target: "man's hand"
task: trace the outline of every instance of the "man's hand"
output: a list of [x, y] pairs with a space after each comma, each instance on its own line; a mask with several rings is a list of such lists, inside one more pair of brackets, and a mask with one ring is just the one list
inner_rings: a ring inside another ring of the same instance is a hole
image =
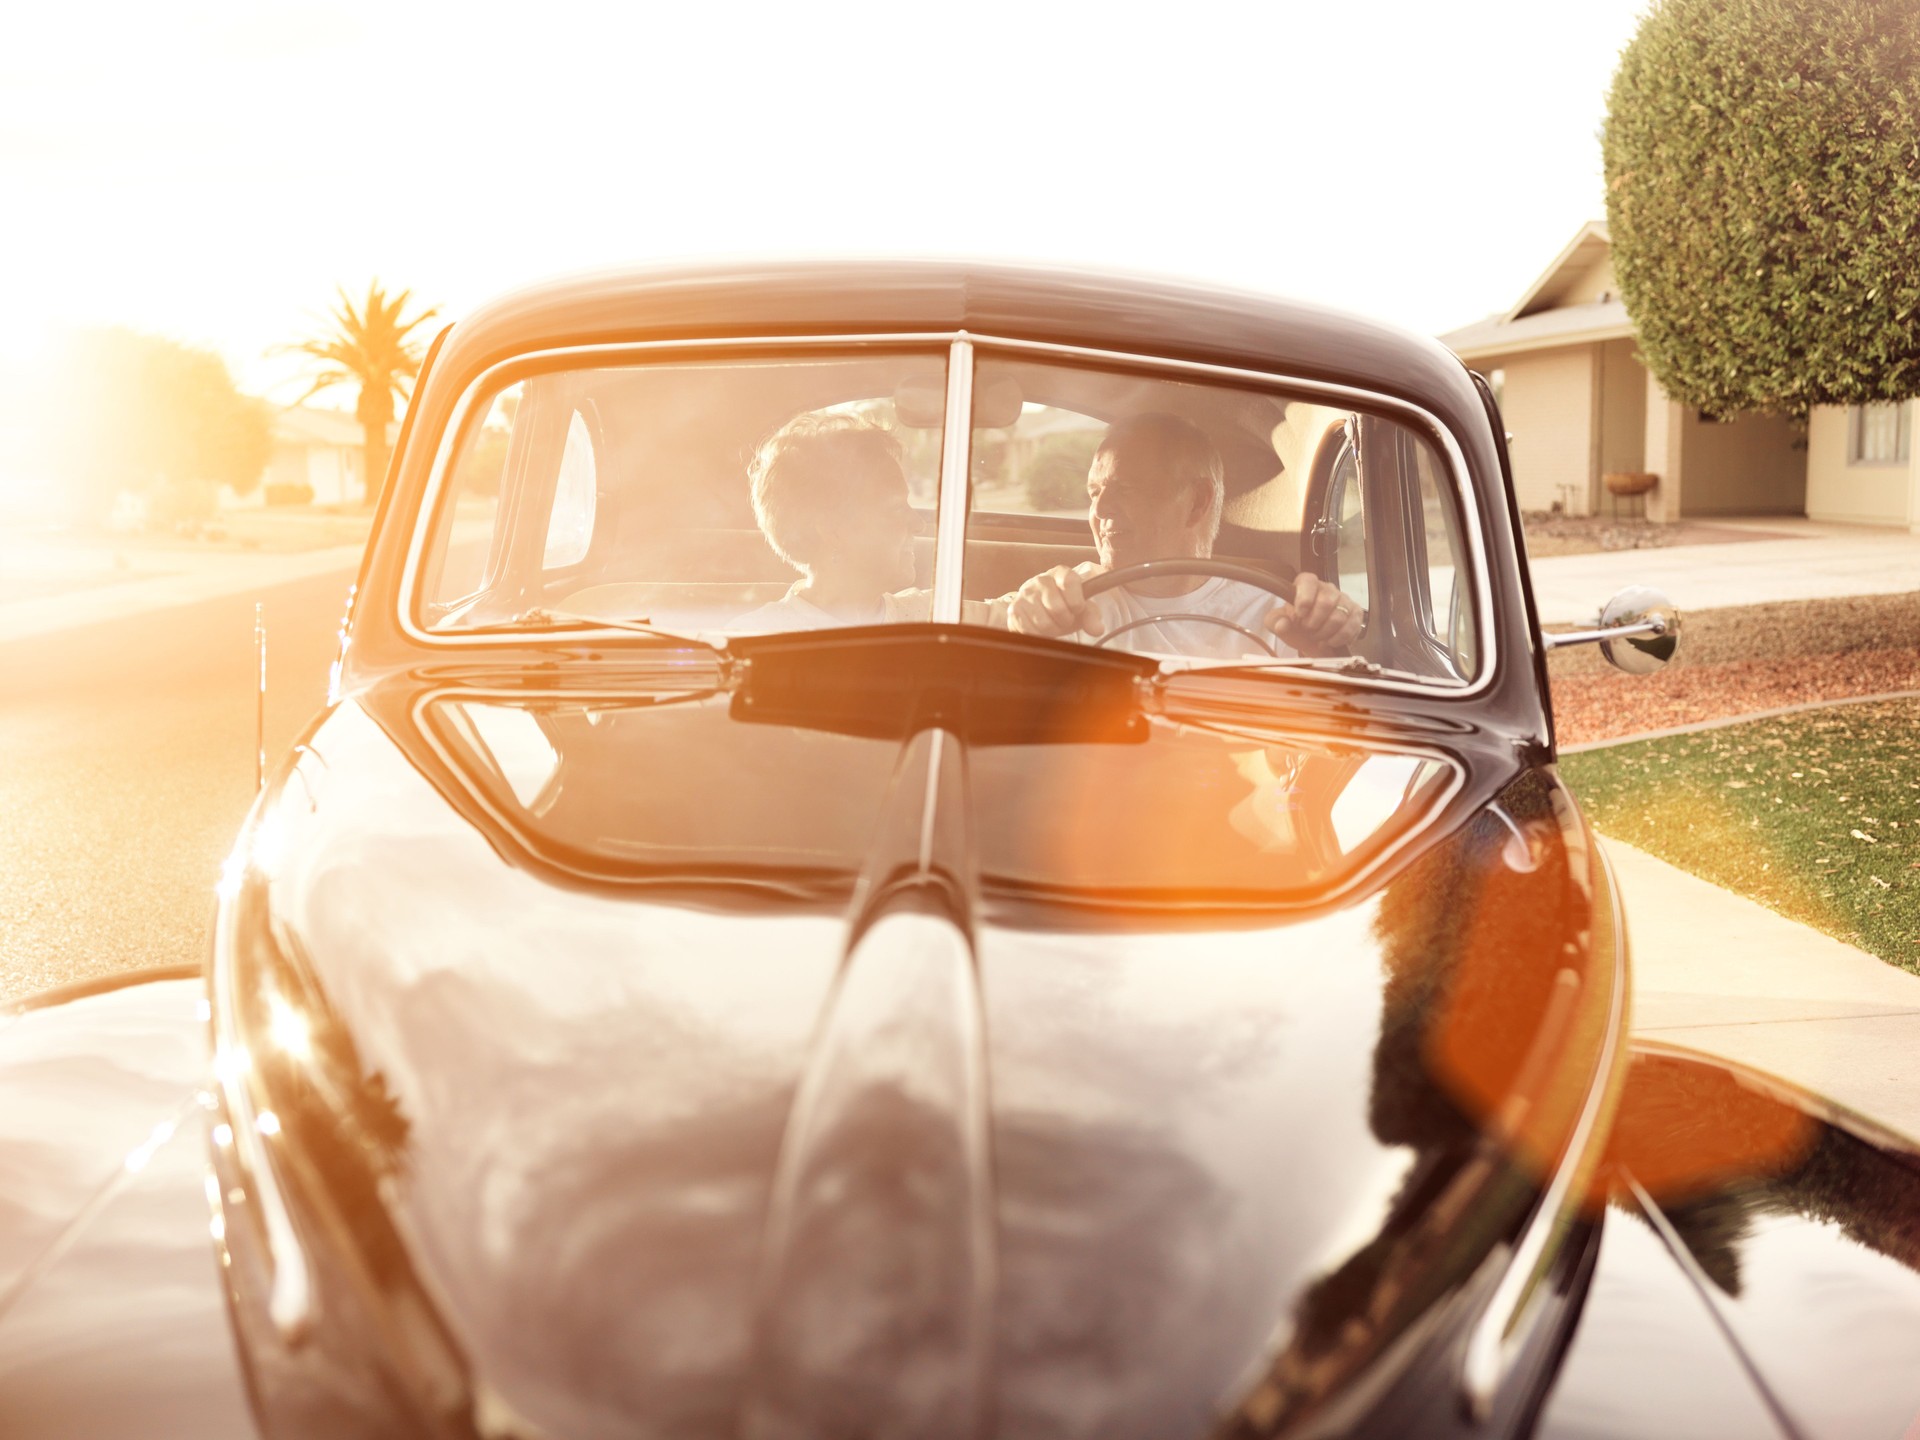
[[1364, 628], [1365, 611], [1338, 588], [1304, 570], [1296, 576], [1293, 603], [1276, 606], [1267, 616], [1267, 627], [1302, 656], [1327, 657], [1348, 655], [1350, 646]]
[[1093, 562], [1085, 562], [1075, 567], [1057, 566], [1025, 582], [1012, 598], [1008, 613], [1008, 628], [1017, 632], [1054, 638], [1081, 631], [1094, 638], [1105, 631], [1097, 609], [1083, 594], [1083, 581], [1104, 572], [1105, 567]]

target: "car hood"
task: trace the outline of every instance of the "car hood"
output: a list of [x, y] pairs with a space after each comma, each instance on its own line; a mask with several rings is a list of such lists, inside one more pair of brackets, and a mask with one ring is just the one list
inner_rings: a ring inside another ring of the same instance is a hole
[[[280, 948], [316, 995], [316, 1023], [350, 1036], [356, 1078], [395, 1116], [381, 1192], [422, 1281], [494, 1410], [531, 1434], [768, 1433], [1196, 1434], [1250, 1404], [1269, 1422], [1321, 1404], [1340, 1379], [1385, 1353], [1416, 1307], [1458, 1286], [1523, 1218], [1594, 1076], [1614, 968], [1610, 938], [1597, 965], [1592, 872], [1574, 813], [1551, 773], [1431, 744], [1352, 739], [1330, 729], [1167, 715], [1092, 737], [987, 742], [937, 724], [886, 735], [752, 718], [718, 692], [629, 685], [606, 693], [398, 681], [332, 713], [256, 813], [249, 860]], [[1566, 972], [1585, 984], [1572, 1012], [1554, 998]]]

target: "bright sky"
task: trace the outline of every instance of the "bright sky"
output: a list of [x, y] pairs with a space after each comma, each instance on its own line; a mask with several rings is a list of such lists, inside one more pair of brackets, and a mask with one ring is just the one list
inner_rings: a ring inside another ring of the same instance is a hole
[[338, 282], [359, 293], [374, 274], [458, 315], [494, 293], [561, 271], [657, 258], [774, 252], [966, 254], [1159, 271], [1311, 298], [1433, 332], [1506, 306], [1585, 221], [1602, 213], [1597, 134], [1610, 75], [1646, 0], [1186, 4], [1138, 7], [1025, 3], [726, 5], [543, 2], [452, 7], [348, 0], [87, 4], [15, 6], [0, 53], [0, 315], [0, 367], [26, 367], [46, 331], [63, 323], [126, 324], [213, 346], [254, 389], [285, 378], [290, 362], [263, 353], [312, 329]]

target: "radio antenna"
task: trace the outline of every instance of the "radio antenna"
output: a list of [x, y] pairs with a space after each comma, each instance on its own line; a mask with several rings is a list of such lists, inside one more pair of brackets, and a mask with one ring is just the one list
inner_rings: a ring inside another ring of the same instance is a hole
[[254, 635], [257, 663], [256, 712], [256, 794], [264, 787], [266, 757], [265, 752], [266, 640], [263, 601], [256, 601]]

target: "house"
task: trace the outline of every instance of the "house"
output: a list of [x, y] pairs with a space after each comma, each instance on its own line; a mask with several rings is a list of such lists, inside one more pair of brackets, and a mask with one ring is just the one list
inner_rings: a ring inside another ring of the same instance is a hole
[[1489, 376], [1500, 399], [1521, 508], [1590, 514], [1624, 509], [1602, 481], [1611, 472], [1652, 472], [1659, 480], [1644, 501], [1647, 518], [1659, 521], [1732, 514], [1804, 515], [1819, 520], [1920, 529], [1920, 457], [1912, 443], [1916, 404], [1817, 407], [1804, 425], [1778, 416], [1714, 417], [1670, 399], [1639, 361], [1632, 322], [1615, 286], [1607, 226], [1590, 221], [1506, 312], [1440, 337], [1471, 367]]
[[312, 504], [359, 504], [363, 501], [364, 439], [362, 428], [352, 413], [302, 406], [278, 410], [273, 421], [271, 456], [260, 486], [238, 503], [272, 503], [273, 497], [297, 497], [301, 486], [310, 488]]

